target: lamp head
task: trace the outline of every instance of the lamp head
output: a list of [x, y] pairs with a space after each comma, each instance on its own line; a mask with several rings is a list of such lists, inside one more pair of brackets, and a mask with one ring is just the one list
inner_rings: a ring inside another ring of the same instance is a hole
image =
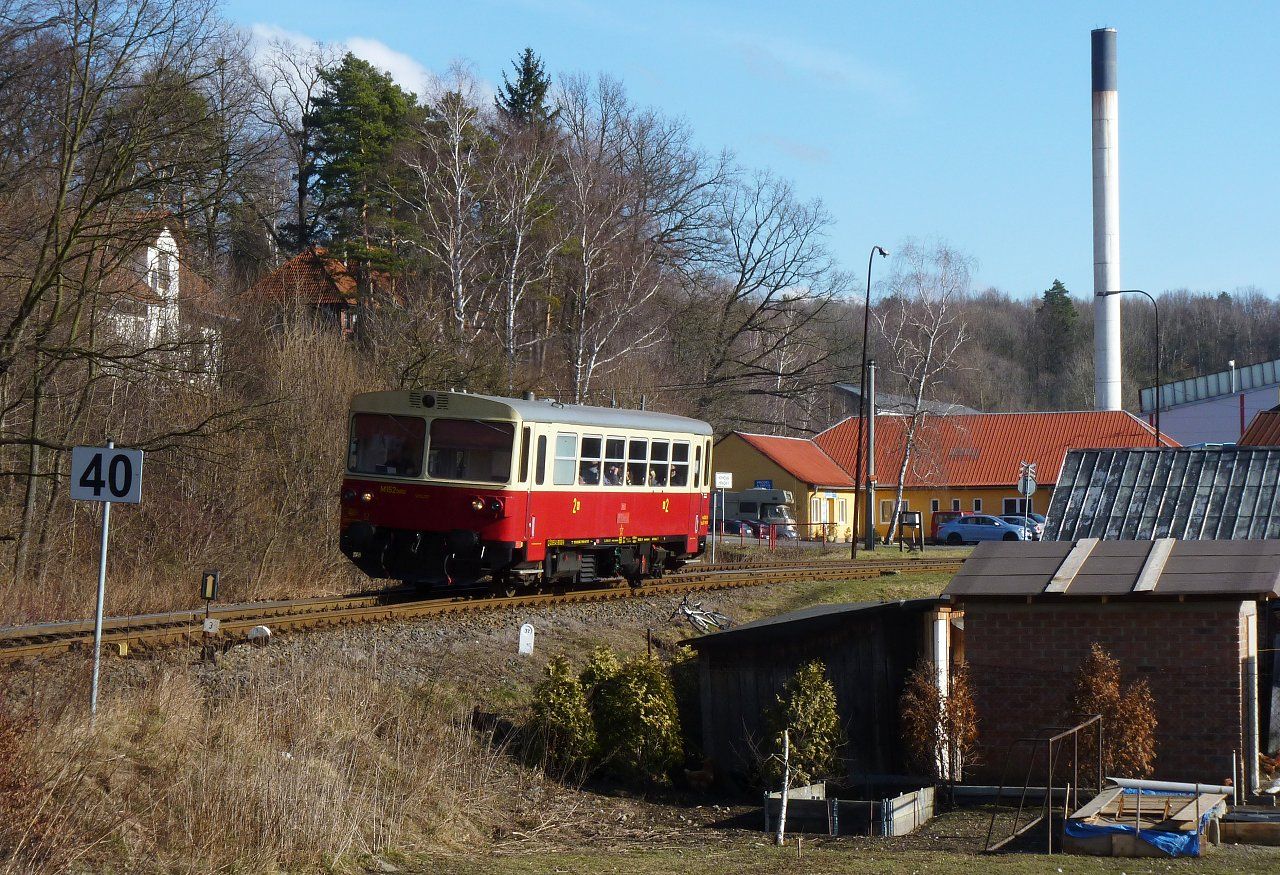
[[883, 247], [876, 245], [873, 251], [878, 252], [881, 257], [887, 257], [888, 253]]

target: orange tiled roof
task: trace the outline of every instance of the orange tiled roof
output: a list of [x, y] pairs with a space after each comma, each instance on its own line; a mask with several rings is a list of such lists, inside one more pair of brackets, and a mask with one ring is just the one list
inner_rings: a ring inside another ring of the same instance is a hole
[[808, 439], [762, 435], [736, 432], [740, 438], [804, 483], [819, 486], [846, 487], [852, 488], [855, 484], [849, 474], [845, 471], [815, 443]]
[[293, 257], [255, 284], [251, 294], [260, 299], [278, 301], [300, 301], [307, 304], [355, 304], [357, 289], [356, 277], [340, 259], [328, 256], [325, 248], [316, 247], [305, 250]]
[[1237, 442], [1238, 445], [1257, 446], [1280, 446], [1280, 410], [1265, 410], [1258, 413]]
[[[1005, 413], [933, 416], [925, 418], [904, 480], [908, 489], [935, 486], [970, 487], [1015, 485], [1021, 461], [1035, 462], [1040, 484], [1055, 484], [1068, 449], [1119, 448], [1153, 446], [1155, 434], [1150, 425], [1125, 411], [1090, 411], [1086, 412]], [[876, 481], [895, 482], [903, 460], [907, 417], [883, 415], [876, 418]], [[855, 473], [859, 421], [852, 416], [816, 436], [815, 443], [844, 468]], [[1180, 445], [1165, 434], [1161, 440], [1167, 447]]]

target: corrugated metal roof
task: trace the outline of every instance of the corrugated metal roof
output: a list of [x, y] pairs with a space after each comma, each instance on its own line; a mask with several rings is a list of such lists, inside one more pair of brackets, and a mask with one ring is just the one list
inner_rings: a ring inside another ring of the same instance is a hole
[[803, 482], [811, 485], [850, 488], [855, 486], [853, 479], [812, 440], [806, 439], [734, 432], [744, 441]]
[[1266, 410], [1258, 413], [1237, 442], [1238, 445], [1280, 447], [1280, 410]]
[[[1067, 450], [1082, 447], [1131, 447], [1154, 443], [1155, 431], [1148, 424], [1124, 411], [1009, 413], [931, 416], [924, 419], [905, 481], [906, 488], [1009, 486], [1016, 484], [1021, 460], [1037, 463], [1038, 482], [1047, 485], [1056, 484]], [[885, 414], [876, 418], [876, 473], [879, 483], [895, 481], [904, 455], [907, 418]], [[814, 441], [846, 470], [855, 471], [855, 453], [860, 430], [858, 418], [850, 417], [817, 436]], [[1167, 434], [1162, 439], [1168, 446], [1178, 446]]]
[[1280, 538], [1280, 448], [1229, 446], [1168, 449], [1094, 449], [1069, 452], [1050, 503], [1044, 539], [1069, 541], [1085, 537], [1129, 540], [1170, 537], [1193, 540], [1234, 540]]
[[[1084, 547], [1092, 549], [1076, 573], [1054, 579], [1078, 541], [982, 542], [944, 590], [944, 597], [1015, 597], [1042, 595], [1065, 598], [1103, 596], [1132, 600], [1162, 596], [1222, 596], [1248, 598], [1280, 594], [1280, 542], [1256, 541], [1188, 541], [1162, 542], [1169, 555], [1161, 559], [1157, 541], [1101, 541]], [[1134, 591], [1149, 560], [1159, 564], [1153, 573], [1154, 584], [1148, 591]], [[1047, 591], [1053, 580], [1057, 589]]]
[[726, 630], [682, 641], [696, 649], [724, 646], [734, 646], [838, 627], [847, 623], [856, 616], [867, 616], [877, 613], [896, 612], [914, 614], [926, 612], [946, 603], [947, 599], [938, 596], [886, 602], [869, 602], [817, 605], [785, 614], [764, 618]]

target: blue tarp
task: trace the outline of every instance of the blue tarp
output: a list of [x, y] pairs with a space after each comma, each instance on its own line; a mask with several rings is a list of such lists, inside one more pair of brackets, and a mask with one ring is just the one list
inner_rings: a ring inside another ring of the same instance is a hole
[[[1064, 828], [1065, 834], [1077, 838], [1086, 838], [1107, 834], [1138, 834], [1139, 838], [1162, 851], [1171, 857], [1188, 856], [1198, 856], [1200, 852], [1200, 836], [1212, 814], [1212, 810], [1202, 815], [1198, 830], [1183, 832], [1144, 830], [1139, 833], [1134, 826], [1118, 824], [1108, 825], [1090, 824], [1074, 820], [1067, 820]], [[1126, 788], [1123, 795], [1180, 795], [1191, 797], [1193, 793], [1171, 793], [1167, 791], [1142, 790]]]

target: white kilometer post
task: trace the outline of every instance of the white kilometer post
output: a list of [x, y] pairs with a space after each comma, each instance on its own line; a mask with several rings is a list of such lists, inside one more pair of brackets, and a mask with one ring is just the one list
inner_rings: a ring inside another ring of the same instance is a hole
[[141, 499], [142, 451], [116, 449], [113, 441], [108, 441], [107, 447], [73, 447], [70, 486], [70, 495], [73, 500], [100, 501], [103, 507], [94, 633], [94, 659], [91, 689], [91, 717], [95, 716], [99, 685], [102, 629], [105, 598], [105, 581], [111, 505], [115, 502], [137, 504]]

